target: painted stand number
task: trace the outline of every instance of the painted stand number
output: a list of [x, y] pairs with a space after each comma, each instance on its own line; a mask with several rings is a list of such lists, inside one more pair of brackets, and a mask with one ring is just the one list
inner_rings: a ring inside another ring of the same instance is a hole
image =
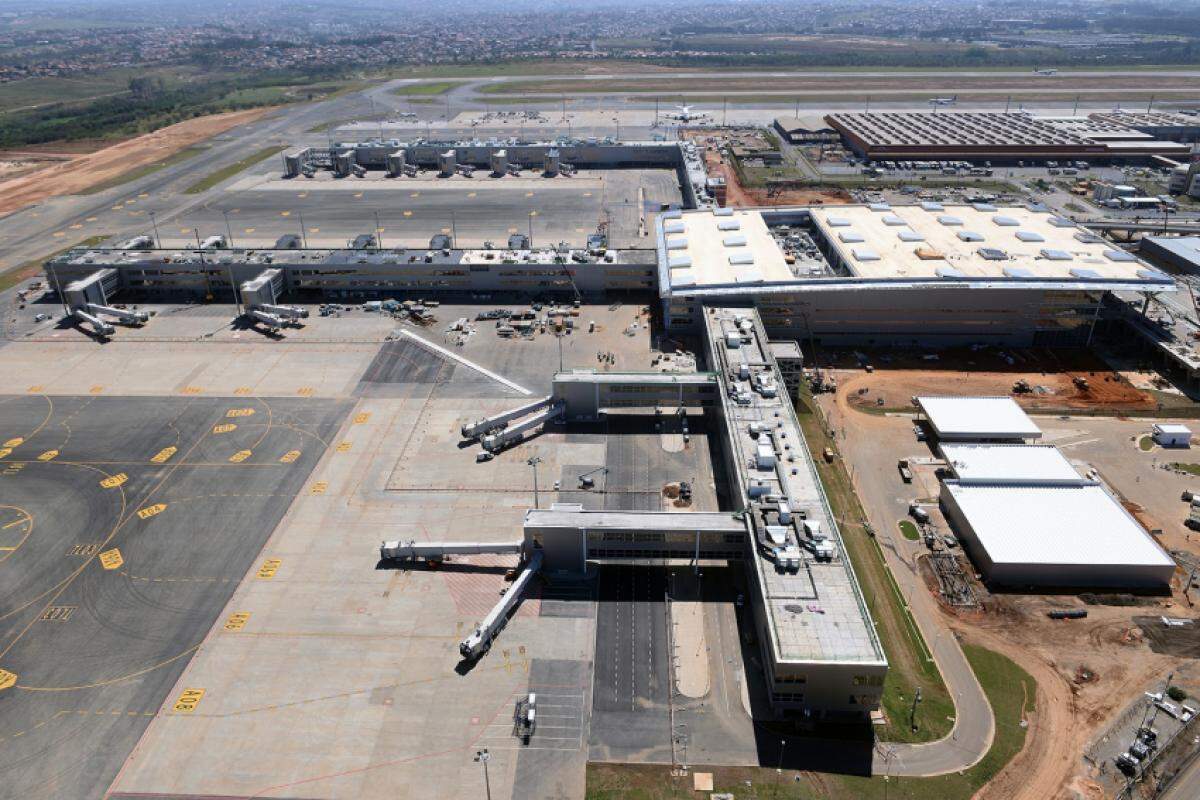
[[151, 458], [151, 462], [157, 464], [162, 464], [169, 460], [177, 451], [177, 448], [172, 445], [161, 450]]
[[0, 690], [8, 689], [15, 685], [18, 675], [14, 673], [0, 668]]
[[241, 450], [229, 457], [228, 461], [232, 463], [240, 463], [249, 458], [252, 454], [252, 450]]
[[264, 561], [257, 573], [258, 579], [270, 579], [274, 577], [281, 564], [281, 559], [269, 559]]
[[19, 446], [24, 443], [24, 438], [20, 437], [14, 437], [4, 442], [4, 447], [9, 448], [15, 448]]
[[106, 570], [113, 570], [117, 569], [123, 565], [123, 558], [121, 553], [118, 548], [114, 548], [100, 553], [99, 558], [102, 567]]
[[243, 629], [251, 616], [250, 612], [233, 612], [227, 619], [223, 627], [229, 631], [239, 631]]
[[231, 418], [246, 417], [255, 414], [255, 409], [251, 408], [240, 408], [238, 409], [231, 409], [227, 412], [226, 417]]
[[140, 509], [137, 513], [138, 517], [142, 519], [148, 519], [162, 513], [167, 508], [167, 504], [163, 503], [157, 504]]
[[205, 689], [197, 689], [189, 688], [184, 689], [174, 706], [174, 710], [179, 713], [190, 713], [194, 712], [205, 693]]
[[323, 494], [327, 490], [328, 486], [328, 482], [324, 481], [318, 481], [312, 485], [311, 492], [313, 494]]
[[363, 424], [367, 422], [370, 418], [371, 414], [370, 412], [364, 412], [356, 415], [354, 419], [354, 424]]
[[352, 442], [348, 441], [342, 441], [336, 448], [337, 452], [342, 453], [350, 451], [352, 447]]
[[118, 473], [118, 474], [105, 478], [100, 481], [100, 486], [104, 488], [115, 488], [121, 486], [128, 480], [128, 476], [124, 473]]
[[230, 432], [236, 429], [238, 425], [231, 423], [226, 424], [215, 425], [211, 431], [215, 434], [220, 434]]
[[279, 460], [282, 463], [290, 464], [297, 460], [301, 454], [301, 451], [297, 450], [291, 450], [283, 455]]
[[44, 452], [37, 457], [39, 461], [47, 462], [56, 458], [59, 454], [59, 450], [52, 450]]

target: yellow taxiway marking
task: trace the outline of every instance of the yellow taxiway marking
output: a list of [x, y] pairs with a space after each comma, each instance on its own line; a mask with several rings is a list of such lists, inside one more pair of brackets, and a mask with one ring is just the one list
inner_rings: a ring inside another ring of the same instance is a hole
[[178, 713], [190, 713], [194, 712], [204, 695], [206, 690], [202, 688], [185, 688], [174, 705], [174, 710]]
[[103, 392], [104, 387], [101, 385], [94, 385], [89, 388], [89, 393], [94, 394], [99, 394]]
[[256, 410], [253, 408], [238, 408], [236, 409], [231, 409], [227, 411], [226, 416], [228, 418], [246, 417], [255, 414]]
[[309, 230], [314, 233], [318, 233], [320, 232], [320, 228], [318, 227], [313, 227]]
[[530, 217], [536, 217], [540, 213], [536, 210], [534, 210], [529, 212]]
[[263, 562], [256, 574], [257, 578], [266, 580], [273, 578], [276, 574], [281, 564], [281, 559], [268, 559]]
[[144, 508], [137, 511], [137, 514], [140, 519], [148, 519], [161, 513], [167, 508], [167, 503], [159, 503]]
[[40, 461], [47, 462], [52, 460], [59, 455], [59, 450], [49, 450], [39, 455], [37, 458]]
[[45, 387], [43, 385], [32, 385], [27, 388], [27, 393], [41, 393]]
[[225, 424], [219, 424], [214, 426], [211, 433], [218, 434], [227, 433], [236, 429], [237, 425], [233, 423], [229, 423]]
[[12, 453], [12, 448], [0, 448], [0, 458], [4, 458]]
[[411, 199], [412, 198], [416, 198], [420, 197], [420, 192], [414, 192], [410, 194]]
[[118, 548], [113, 548], [99, 554], [99, 560], [102, 567], [106, 570], [114, 570], [120, 568], [124, 563], [123, 556]]
[[403, 216], [406, 217], [411, 217], [413, 213], [411, 210], [407, 210], [403, 212]]
[[65, 236], [65, 232], [61, 231], [59, 231], [52, 233], [53, 237], [61, 237]]
[[525, 197], [533, 197], [535, 193], [531, 192], [526, 192], [525, 195]]
[[125, 483], [128, 479], [127, 473], [119, 473], [118, 474], [102, 479], [99, 483], [100, 486], [107, 489], [119, 487]]
[[188, 386], [181, 389], [181, 394], [190, 395], [196, 395], [202, 393], [203, 391], [202, 387], [192, 386]]
[[244, 449], [237, 452], [229, 457], [228, 461], [232, 463], [240, 463], [249, 458], [252, 454], [251, 450]]
[[251, 234], [255, 232], [256, 228], [252, 227], [248, 227], [243, 230], [247, 234]]
[[17, 447], [24, 443], [24, 437], [15, 437], [5, 441], [3, 445], [4, 447], [13, 448]]
[[297, 394], [301, 396], [312, 396], [315, 390], [311, 387], [302, 387], [297, 390]]
[[248, 395], [252, 393], [252, 388], [243, 386], [241, 387], [237, 387], [234, 391], [234, 395]]
[[283, 211], [279, 213], [281, 217], [286, 217], [290, 216], [290, 211]]
[[0, 668], [0, 690], [8, 689], [15, 685], [18, 676], [17, 674]]
[[449, 227], [444, 227], [441, 229], [441, 233], [446, 234], [450, 234], [453, 230]]
[[476, 192], [472, 191], [467, 194], [468, 199], [469, 198], [473, 198], [477, 196]]
[[228, 617], [224, 625], [225, 630], [232, 631], [239, 631], [243, 629], [251, 616], [251, 612], [233, 612]]
[[369, 420], [371, 416], [371, 412], [364, 412], [357, 414], [353, 420], [354, 424], [364, 424]]
[[336, 452], [342, 453], [350, 451], [352, 448], [353, 443], [349, 441], [343, 441], [337, 445]]
[[82, 223], [76, 223], [69, 226], [72, 230], [77, 230], [82, 228], [83, 227]]
[[291, 450], [283, 455], [279, 460], [282, 463], [293, 463], [301, 454], [301, 450]]
[[362, 198], [363, 196], [363, 192], [358, 192], [353, 195], [356, 198]]
[[176, 446], [168, 446], [157, 453], [150, 459], [152, 463], [158, 464], [162, 464], [169, 460], [177, 451]]
[[328, 489], [328, 481], [317, 481], [312, 486], [310, 492], [315, 495], [322, 494]]

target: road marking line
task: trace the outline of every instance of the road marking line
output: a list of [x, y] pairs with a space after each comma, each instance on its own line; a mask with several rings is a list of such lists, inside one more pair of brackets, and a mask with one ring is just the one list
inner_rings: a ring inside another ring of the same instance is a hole
[[202, 688], [189, 688], [184, 689], [174, 706], [174, 710], [179, 713], [193, 713], [205, 694], [206, 690]]
[[532, 395], [531, 391], [473, 362], [466, 359], [447, 349], [430, 342], [406, 329], [401, 329], [400, 333], [418, 343], [477, 372], [493, 379], [527, 396]]

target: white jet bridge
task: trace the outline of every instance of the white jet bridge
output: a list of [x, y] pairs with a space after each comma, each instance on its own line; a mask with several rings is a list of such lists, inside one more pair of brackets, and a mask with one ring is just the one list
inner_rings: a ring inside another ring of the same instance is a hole
[[109, 293], [116, 290], [119, 279], [118, 271], [110, 268], [96, 271], [86, 277], [68, 284], [63, 291], [64, 301], [73, 317], [80, 322], [91, 326], [96, 335], [111, 336], [116, 329], [102, 317], [114, 318], [125, 324], [139, 326], [149, 321], [149, 315], [146, 311], [122, 309], [107, 304]]

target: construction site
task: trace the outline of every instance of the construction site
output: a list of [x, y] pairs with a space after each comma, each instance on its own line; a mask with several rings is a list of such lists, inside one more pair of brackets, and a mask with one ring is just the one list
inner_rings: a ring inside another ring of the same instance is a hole
[[[123, 235], [66, 248], [44, 260], [40, 274], [3, 291], [5, 392], [0, 402], [0, 692], [3, 797], [584, 797], [604, 791], [600, 779], [695, 796], [983, 798], [1126, 797], [1182, 766], [1200, 691], [1193, 603], [1200, 552], [1189, 422], [1198, 416], [1180, 341], [1167, 333], [1191, 314], [1173, 270], [1136, 248], [1037, 203], [856, 201], [847, 191], [744, 186], [744, 168], [771, 167], [774, 133], [718, 131], [688, 118], [680, 140], [423, 138], [361, 124], [308, 139], [195, 196], [183, 214], [137, 216]], [[829, 132], [791, 125], [785, 136], [828, 144]]]

